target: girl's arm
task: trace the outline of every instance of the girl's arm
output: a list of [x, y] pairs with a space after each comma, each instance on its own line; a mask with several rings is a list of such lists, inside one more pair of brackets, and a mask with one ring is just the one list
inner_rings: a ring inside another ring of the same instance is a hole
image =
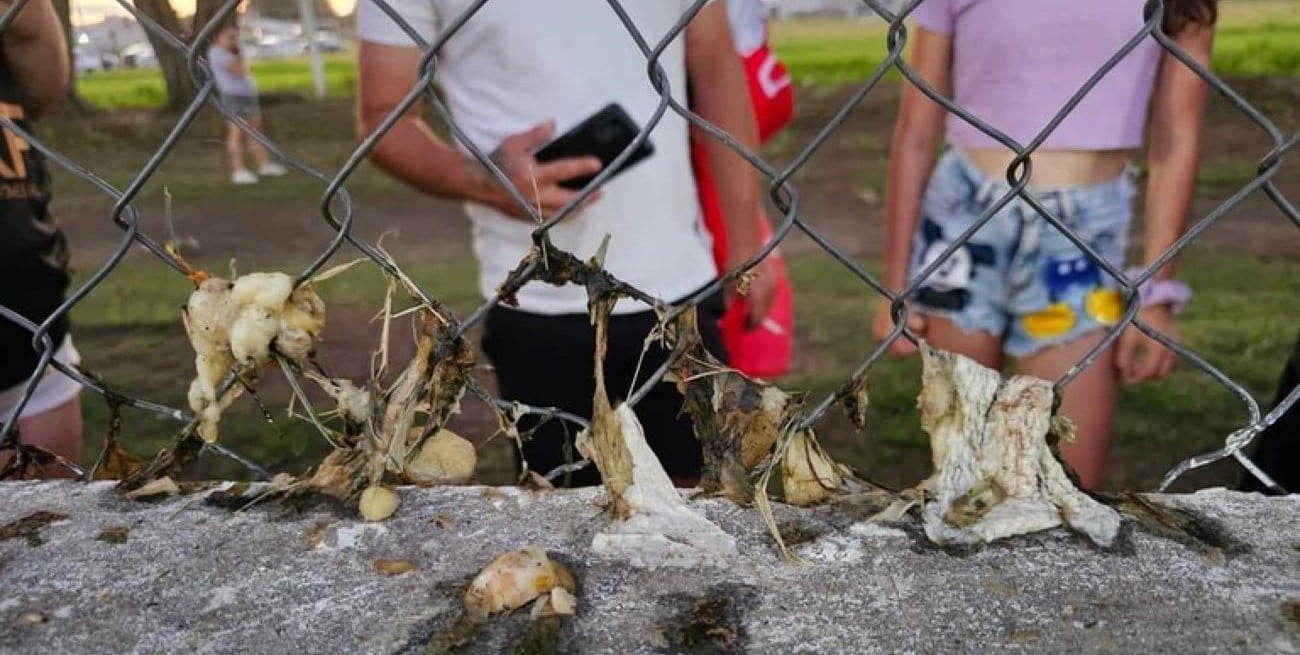
[[[1150, 265], [1184, 233], [1194, 193], [1199, 158], [1200, 138], [1208, 87], [1195, 73], [1171, 55], [1164, 54], [1154, 91], [1149, 139], [1148, 178], [1145, 212], [1143, 265]], [[1172, 370], [1176, 359], [1175, 353], [1136, 329], [1127, 329], [1118, 343], [1115, 362], [1121, 377], [1127, 384], [1162, 378]], [[1213, 24], [1190, 23], [1173, 39], [1198, 62], [1208, 67], [1211, 58], [1213, 35]], [[1148, 326], [1173, 339], [1179, 338], [1173, 317], [1173, 308], [1166, 304], [1143, 308], [1139, 316]], [[1171, 261], [1154, 275], [1156, 281], [1170, 280], [1175, 270]]]
[[241, 54], [236, 51], [231, 59], [225, 64], [224, 68], [233, 76], [241, 77], [247, 74], [248, 69], [244, 59]]
[[[1150, 130], [1148, 160], [1148, 182], [1145, 207], [1145, 236], [1143, 265], [1151, 264], [1184, 233], [1191, 207], [1199, 160], [1200, 140], [1208, 87], [1192, 70], [1169, 54], [1164, 54], [1154, 92]], [[1190, 24], [1173, 39], [1198, 62], [1209, 67], [1213, 38], [1213, 25]], [[1156, 274], [1156, 280], [1171, 279], [1174, 267], [1172, 262]]]
[[[913, 237], [920, 212], [922, 198], [941, 143], [946, 109], [931, 100], [912, 84], [904, 83], [897, 122], [893, 133], [884, 199], [884, 268], [883, 283], [892, 290], [900, 290], [907, 285]], [[946, 96], [951, 94], [952, 37], [917, 26], [909, 62], [922, 79]], [[874, 335], [881, 340], [894, 328], [886, 300], [877, 307]], [[915, 353], [915, 346], [905, 340], [898, 340], [892, 349], [896, 355]], [[921, 328], [920, 316], [913, 314], [911, 320], [914, 331]]]

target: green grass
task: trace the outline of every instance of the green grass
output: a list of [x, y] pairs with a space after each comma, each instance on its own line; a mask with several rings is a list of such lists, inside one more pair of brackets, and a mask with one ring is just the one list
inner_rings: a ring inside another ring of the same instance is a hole
[[[1266, 403], [1271, 399], [1279, 368], [1294, 338], [1294, 300], [1300, 292], [1300, 261], [1254, 259], [1248, 255], [1199, 253], [1188, 256], [1182, 269], [1198, 295], [1179, 325], [1188, 344]], [[149, 399], [181, 406], [191, 370], [190, 354], [177, 316], [189, 288], [185, 280], [149, 260], [135, 259], [126, 264], [73, 313], [78, 342], [89, 366], [110, 385]], [[1125, 390], [1116, 421], [1111, 486], [1133, 488], [1153, 487], [1161, 473], [1185, 456], [1214, 449], [1247, 418], [1241, 402], [1206, 375], [1184, 364], [1169, 379]], [[841, 266], [824, 257], [802, 256], [789, 261], [797, 298], [800, 368], [782, 382], [787, 389], [810, 391], [813, 403], [833, 392], [875, 347], [868, 334], [874, 299]], [[838, 457], [885, 484], [904, 485], [923, 475], [928, 457], [927, 441], [919, 428], [915, 405], [919, 376], [918, 361], [885, 358], [870, 373], [871, 410], [865, 435], [855, 433], [838, 407], [818, 426], [823, 443]], [[264, 397], [275, 421], [270, 424], [250, 400], [240, 400], [223, 424], [226, 444], [275, 469], [300, 470], [322, 455], [324, 444], [308, 425], [284, 418], [282, 399], [273, 393]], [[374, 268], [362, 267], [323, 284], [320, 292], [341, 322], [367, 321], [383, 298], [384, 280]], [[477, 304], [472, 263], [466, 260], [411, 263], [408, 271], [463, 315]], [[136, 412], [127, 413], [127, 444], [140, 454], [162, 447], [178, 425]], [[107, 406], [90, 396], [86, 401], [87, 433], [94, 448], [107, 425]], [[196, 469], [199, 475], [236, 475], [239, 470], [215, 458]], [[376, 330], [372, 327], [333, 323], [332, 330]], [[340, 366], [326, 351], [325, 366]], [[214, 272], [224, 264], [208, 262]]]
[[[771, 26], [773, 45], [799, 83], [816, 85], [843, 84], [864, 81], [887, 55], [885, 25], [882, 21], [803, 19], [777, 22]], [[1214, 58], [1215, 69], [1228, 76], [1300, 75], [1300, 14], [1294, 0], [1236, 0], [1222, 4]], [[135, 69], [85, 75], [78, 80], [78, 90], [95, 105], [108, 109], [160, 107], [166, 94], [157, 69]], [[292, 93], [308, 96], [313, 92], [309, 66], [305, 57], [268, 61], [254, 61], [252, 70], [263, 93]], [[354, 54], [343, 53], [326, 56], [327, 94], [333, 98], [350, 96], [355, 86]]]
[[[78, 91], [95, 106], [110, 110], [160, 107], [165, 101], [165, 87], [160, 72], [155, 68], [141, 68], [86, 74], [79, 77], [77, 83]], [[291, 93], [310, 97], [313, 92], [312, 79], [308, 60], [304, 57], [270, 60], [252, 62], [252, 72], [263, 94]], [[349, 52], [325, 56], [325, 65], [327, 97], [335, 98], [351, 96], [355, 85], [355, 56]]]

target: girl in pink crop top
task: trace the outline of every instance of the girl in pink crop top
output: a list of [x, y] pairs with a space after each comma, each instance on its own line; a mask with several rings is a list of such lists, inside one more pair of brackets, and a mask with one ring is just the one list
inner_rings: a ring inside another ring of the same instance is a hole
[[[1015, 154], [1010, 149], [905, 83], [893, 139], [885, 198], [885, 285], [900, 291], [916, 280], [908, 296], [908, 327], [932, 345], [969, 356], [987, 366], [999, 369], [1009, 355], [1021, 373], [1058, 380], [1096, 346], [1120, 320], [1124, 307], [1116, 282], [1088, 255], [1019, 198], [1002, 207], [971, 237], [938, 262], [959, 236], [1009, 191], [1005, 173]], [[1207, 85], [1148, 36], [1100, 81], [1035, 150], [1029, 192], [1102, 258], [1122, 269], [1134, 194], [1126, 158], [1147, 139], [1148, 173], [1143, 264], [1152, 263], [1183, 233], [1192, 200]], [[911, 14], [909, 62], [917, 74], [957, 104], [1023, 147], [1032, 142], [1084, 83], [1144, 27], [1144, 0], [924, 0]], [[1060, 411], [1076, 423], [1078, 440], [1061, 446], [1063, 454], [1088, 488], [1101, 482], [1118, 385], [1163, 377], [1173, 366], [1176, 354], [1132, 327], [1093, 364], [1066, 386]], [[1161, 29], [1201, 64], [1210, 60], [1218, 0], [1165, 0]], [[1141, 321], [1175, 340], [1174, 310], [1188, 295], [1172, 278], [1172, 264], [1166, 265], [1142, 291]], [[877, 309], [872, 332], [881, 340], [895, 328], [886, 300]], [[914, 354], [916, 346], [901, 338], [891, 347], [894, 354]], [[945, 139], [949, 148], [936, 163], [936, 153]]]

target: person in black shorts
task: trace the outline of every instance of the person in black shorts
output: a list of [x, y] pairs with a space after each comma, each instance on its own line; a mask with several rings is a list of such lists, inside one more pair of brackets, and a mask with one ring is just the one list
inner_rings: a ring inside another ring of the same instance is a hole
[[[1281, 415], [1276, 422], [1257, 436], [1251, 456], [1252, 460], [1284, 490], [1289, 493], [1300, 493], [1300, 403], [1296, 403]], [[1299, 334], [1279, 381], [1273, 407], [1279, 407], [1282, 402], [1300, 383], [1300, 336]], [[1244, 491], [1276, 494], [1247, 471], [1239, 488]]]
[[[603, 163], [595, 156], [537, 161], [536, 150], [609, 105], [618, 105], [637, 126], [647, 126], [662, 101], [646, 78], [646, 60], [617, 16], [597, 0], [496, 0], [447, 37], [438, 59], [437, 78], [463, 139], [491, 156], [514, 189], [547, 217], [574, 198], [574, 191], [562, 182], [595, 174]], [[661, 301], [680, 304], [719, 277], [698, 199], [690, 152], [690, 124], [668, 111], [649, 133], [653, 154], [609, 180], [587, 202], [548, 232], [553, 246], [585, 259], [603, 251], [608, 272]], [[533, 283], [515, 293], [516, 307], [496, 306], [486, 316], [482, 349], [492, 363], [503, 399], [590, 417], [594, 392], [594, 337], [584, 288]], [[530, 217], [460, 142], [441, 138], [423, 118], [422, 107], [412, 106], [379, 139], [369, 157], [382, 171], [429, 195], [463, 202], [472, 224], [480, 293], [489, 298], [534, 245]], [[388, 0], [388, 11], [371, 0], [358, 2], [358, 132], [364, 138], [374, 134], [418, 83], [422, 53], [407, 28], [429, 43], [464, 10], [460, 0]], [[756, 125], [743, 66], [735, 47], [725, 5], [714, 1], [701, 9], [657, 61], [676, 99], [753, 150], [757, 149]], [[757, 172], [725, 144], [709, 138], [705, 146], [727, 229], [727, 269], [749, 260], [762, 245], [755, 216], [760, 199]], [[657, 383], [635, 407], [649, 444], [677, 485], [692, 486], [700, 476], [702, 454], [675, 386]], [[652, 347], [636, 372], [644, 343], [659, 318], [650, 305], [625, 299], [612, 308], [604, 367], [609, 400], [616, 406], [665, 361], [666, 352]], [[573, 426], [549, 420], [521, 448], [530, 470], [543, 474], [577, 456], [573, 451]], [[687, 0], [628, 3], [627, 19], [644, 35], [666, 35], [694, 6]], [[701, 306], [697, 322], [705, 345], [720, 361], [726, 358], [718, 325], [724, 306], [723, 293]], [[766, 317], [776, 284], [763, 265], [749, 281], [746, 300], [750, 319]], [[568, 479], [570, 485], [595, 484], [598, 472], [591, 466]], [[520, 421], [521, 432], [537, 426], [536, 416]], [[394, 22], [391, 12], [405, 20], [406, 28]]]
[[[43, 156], [18, 134], [2, 129], [3, 141], [0, 145], [0, 305], [38, 324], [46, 321], [63, 301], [69, 283], [68, 252], [65, 238], [50, 216], [51, 183]], [[0, 36], [0, 113], [27, 131], [31, 119], [53, 109], [67, 96], [70, 66], [63, 31], [50, 0], [30, 0]], [[18, 419], [18, 428], [22, 441], [77, 462], [82, 458], [82, 423], [78, 383], [48, 367]], [[39, 363], [39, 354], [32, 344], [33, 335], [27, 328], [0, 316], [0, 421], [5, 421], [22, 397]], [[58, 360], [72, 365], [78, 361], [66, 317], [59, 317], [50, 331]], [[0, 0], [0, 12], [9, 9], [10, 0]], [[57, 476], [57, 467], [49, 467], [44, 473]], [[8, 458], [0, 453], [0, 465]]]

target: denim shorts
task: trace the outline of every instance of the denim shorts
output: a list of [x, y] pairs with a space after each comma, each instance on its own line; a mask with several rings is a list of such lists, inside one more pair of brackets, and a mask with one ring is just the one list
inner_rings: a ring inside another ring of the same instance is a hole
[[[1071, 341], [1087, 333], [1117, 324], [1124, 308], [1116, 282], [1094, 261], [1019, 197], [1004, 206], [965, 243], [957, 248], [919, 287], [913, 303], [919, 312], [946, 318], [966, 332], [982, 331], [1003, 339], [1003, 351], [1016, 358], [1030, 355], [1045, 347]], [[920, 222], [914, 238], [912, 277], [919, 274], [1011, 188], [1005, 181], [988, 178], [958, 151], [952, 148], [939, 160], [923, 199]], [[1123, 266], [1134, 193], [1131, 174], [1126, 173], [1114, 179], [1087, 186], [1055, 188], [1031, 188], [1027, 191], [1116, 269]]]
[[246, 120], [260, 116], [260, 112], [259, 99], [257, 95], [235, 94], [222, 94], [222, 100], [235, 115]]

